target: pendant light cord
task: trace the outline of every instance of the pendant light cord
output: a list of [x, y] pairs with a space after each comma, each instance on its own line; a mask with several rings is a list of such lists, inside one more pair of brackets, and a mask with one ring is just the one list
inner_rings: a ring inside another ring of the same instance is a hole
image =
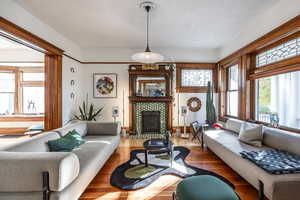
[[147, 46], [145, 52], [151, 52], [150, 48], [149, 47], [149, 14], [151, 7], [150, 6], [146, 6], [145, 8], [147, 13]]

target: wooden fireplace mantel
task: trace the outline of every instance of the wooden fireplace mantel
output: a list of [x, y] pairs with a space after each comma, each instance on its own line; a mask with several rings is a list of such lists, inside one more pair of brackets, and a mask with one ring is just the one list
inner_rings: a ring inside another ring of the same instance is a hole
[[[130, 65], [128, 70], [129, 74], [129, 134], [136, 134], [136, 125], [135, 127], [136, 122], [135, 118], [136, 114], [135, 112], [137, 103], [143, 103], [147, 102], [152, 103], [166, 103], [166, 126], [167, 130], [172, 130], [172, 124], [173, 104], [173, 100], [174, 100], [172, 92], [173, 90], [173, 83], [172, 85], [173, 77], [173, 73], [170, 69], [166, 69], [165, 65], [159, 65], [155, 67], [157, 68], [152, 70], [146, 69], [148, 70], [142, 70], [144, 69], [142, 65]], [[162, 97], [148, 97], [138, 96], [136, 93], [137, 84], [136, 82], [138, 77], [164, 77], [166, 82], [166, 96]]]
[[167, 103], [171, 102], [172, 103], [174, 99], [173, 97], [144, 97], [133, 96], [129, 97], [129, 102], [133, 103], [136, 102], [169, 102]]

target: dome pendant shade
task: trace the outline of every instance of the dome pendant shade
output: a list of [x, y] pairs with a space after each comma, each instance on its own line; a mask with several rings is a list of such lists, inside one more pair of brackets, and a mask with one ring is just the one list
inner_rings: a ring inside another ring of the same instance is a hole
[[144, 51], [146, 52], [143, 52], [137, 53], [132, 56], [132, 60], [133, 60], [137, 62], [146, 63], [148, 64], [155, 63], [163, 61], [164, 57], [161, 55], [157, 53], [151, 52], [152, 51], [148, 52]]
[[131, 59], [137, 62], [144, 63], [148, 64], [155, 63], [163, 61], [164, 57], [161, 55], [157, 53], [151, 52], [150, 48], [149, 47], [149, 14], [150, 10], [154, 7], [154, 4], [151, 2], [146, 2], [148, 1], [141, 3], [141, 7], [144, 8], [147, 13], [147, 46], [145, 52], [135, 53], [137, 54], [132, 55]]

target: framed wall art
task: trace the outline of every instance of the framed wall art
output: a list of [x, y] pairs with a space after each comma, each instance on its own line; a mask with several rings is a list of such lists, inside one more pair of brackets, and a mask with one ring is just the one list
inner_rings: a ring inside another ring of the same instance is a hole
[[117, 74], [113, 73], [94, 73], [93, 76], [93, 94], [94, 98], [116, 98], [117, 96]]

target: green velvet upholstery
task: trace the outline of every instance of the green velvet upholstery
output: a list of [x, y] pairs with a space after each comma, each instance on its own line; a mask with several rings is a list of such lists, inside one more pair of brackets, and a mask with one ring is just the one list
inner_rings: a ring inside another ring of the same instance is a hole
[[177, 185], [176, 195], [176, 199], [179, 200], [239, 200], [238, 196], [232, 188], [221, 180], [213, 176], [207, 175], [203, 175], [199, 176], [195, 176], [187, 178], [186, 178]]
[[76, 148], [85, 143], [80, 134], [74, 129], [64, 136], [60, 138], [55, 140], [51, 140], [47, 142], [48, 146], [50, 151], [67, 151], [67, 152], [71, 151]]

